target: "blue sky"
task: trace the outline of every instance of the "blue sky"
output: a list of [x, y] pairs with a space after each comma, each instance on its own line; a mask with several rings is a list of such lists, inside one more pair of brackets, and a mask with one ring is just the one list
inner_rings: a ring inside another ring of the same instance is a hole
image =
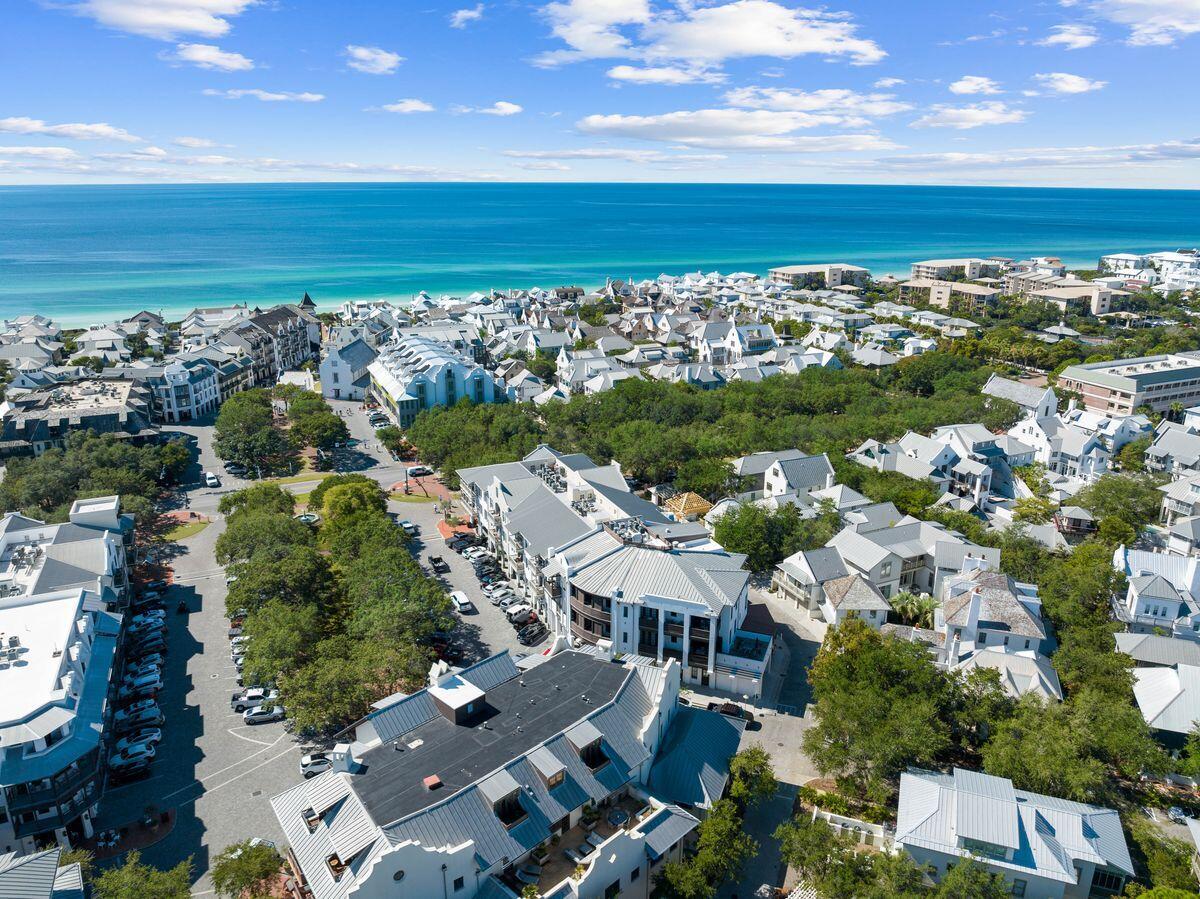
[[451, 3], [393, 0], [3, 0], [0, 20], [0, 183], [363, 180], [740, 181], [974, 184], [1200, 188], [1200, 127], [1189, 100], [1200, 75], [1200, 0], [994, 0], [861, 0], [808, 6], [782, 0], [460, 0]]

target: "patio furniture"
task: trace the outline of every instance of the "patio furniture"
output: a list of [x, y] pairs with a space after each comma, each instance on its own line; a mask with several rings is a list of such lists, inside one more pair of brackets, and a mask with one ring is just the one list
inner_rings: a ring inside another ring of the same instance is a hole
[[610, 824], [615, 827], [623, 827], [629, 820], [630, 816], [623, 808], [615, 807], [607, 814], [607, 819]]
[[586, 843], [598, 849], [605, 840], [605, 837], [595, 832], [591, 832], [586, 838]]
[[536, 865], [525, 865], [515, 872], [517, 879], [526, 884], [538, 884], [541, 874], [541, 867]]

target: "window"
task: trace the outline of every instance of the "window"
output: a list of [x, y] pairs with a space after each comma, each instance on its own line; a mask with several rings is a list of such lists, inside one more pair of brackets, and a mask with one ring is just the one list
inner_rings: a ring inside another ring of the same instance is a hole
[[639, 879], [641, 871], [640, 866], [630, 871], [629, 879], [631, 884]]
[[623, 615], [624, 619], [629, 617], [629, 607], [624, 605], [623, 610]]
[[453, 883], [453, 887], [454, 891], [461, 891], [464, 887], [465, 883], [464, 881], [464, 877], [460, 876], [454, 879]]
[[890, 576], [892, 568], [892, 563], [889, 561], [882, 563], [880, 570], [881, 577], [886, 577]]
[[1092, 888], [1108, 891], [1115, 893], [1120, 890], [1123, 883], [1123, 878], [1119, 875], [1109, 871], [1097, 869], [1094, 873], [1092, 883]]
[[604, 894], [605, 899], [615, 899], [620, 893], [620, 882], [618, 879], [606, 887]]
[[1024, 897], [1026, 892], [1027, 882], [1021, 879], [1014, 879], [1011, 894], [1015, 897]]

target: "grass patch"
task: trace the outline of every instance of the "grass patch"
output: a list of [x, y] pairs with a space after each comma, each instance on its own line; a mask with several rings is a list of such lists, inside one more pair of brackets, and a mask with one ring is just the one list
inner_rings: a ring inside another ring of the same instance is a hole
[[307, 507], [312, 491], [293, 494], [294, 502], [297, 506], [302, 505]]
[[195, 535], [201, 532], [209, 525], [209, 521], [190, 521], [177, 526], [164, 535], [164, 539], [168, 541], [178, 541]]
[[264, 479], [264, 481], [280, 485], [284, 485], [325, 479], [336, 472], [320, 472], [308, 470], [292, 476], [277, 478]]
[[431, 503], [437, 501], [438, 497], [415, 493], [407, 495], [400, 491], [390, 493], [389, 498], [400, 502], [415, 503]]

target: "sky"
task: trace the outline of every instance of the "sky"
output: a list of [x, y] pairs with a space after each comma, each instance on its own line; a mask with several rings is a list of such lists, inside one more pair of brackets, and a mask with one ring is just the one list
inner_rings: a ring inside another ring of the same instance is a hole
[[1200, 76], [1200, 0], [830, 0], [823, 6], [776, 0], [387, 0], [1, 0], [0, 5], [0, 184], [313, 181], [579, 181], [871, 183], [1200, 188], [1200, 123], [1190, 100]]

